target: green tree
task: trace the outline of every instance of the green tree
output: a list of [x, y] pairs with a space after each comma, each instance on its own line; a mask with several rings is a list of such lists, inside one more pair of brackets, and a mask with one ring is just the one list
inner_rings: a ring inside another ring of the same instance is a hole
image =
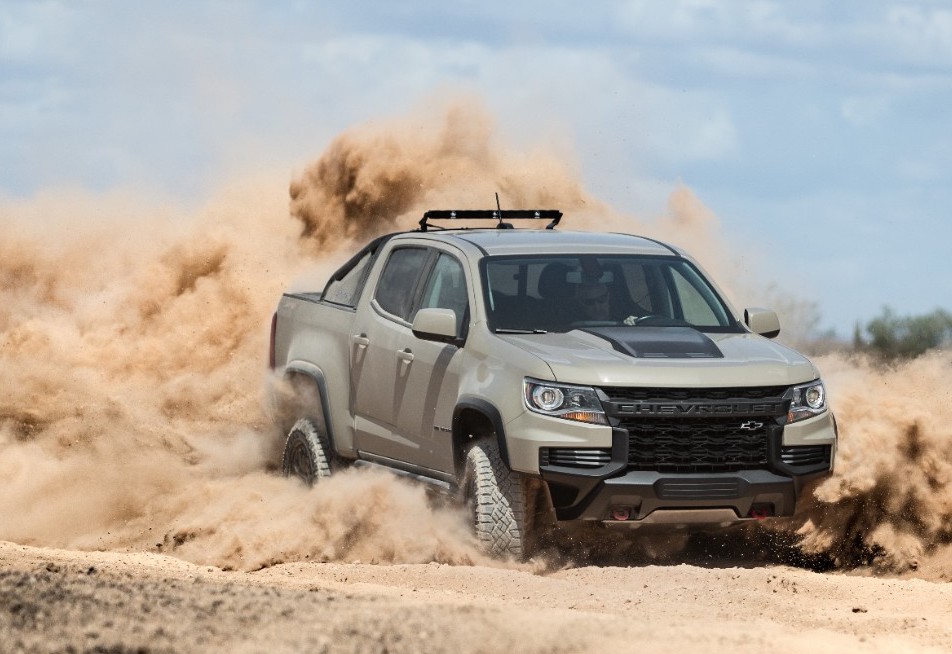
[[952, 340], [952, 314], [939, 308], [928, 314], [916, 316], [899, 316], [888, 306], [883, 308], [881, 314], [867, 323], [861, 332], [858, 324], [854, 334], [854, 346], [858, 349], [872, 352], [889, 360], [901, 358], [914, 358], [931, 349], [949, 344]]

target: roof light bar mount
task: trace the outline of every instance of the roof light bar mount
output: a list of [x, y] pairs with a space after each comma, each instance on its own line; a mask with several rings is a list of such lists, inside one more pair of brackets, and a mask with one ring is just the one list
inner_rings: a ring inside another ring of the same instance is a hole
[[428, 224], [430, 220], [493, 220], [497, 221], [496, 229], [512, 229], [514, 225], [505, 221], [530, 219], [539, 220], [543, 219], [551, 221], [544, 228], [548, 230], [554, 229], [559, 223], [563, 214], [560, 210], [548, 209], [508, 210], [495, 209], [481, 210], [427, 210], [419, 222], [419, 231], [425, 232], [429, 229], [448, 229], [440, 226]]

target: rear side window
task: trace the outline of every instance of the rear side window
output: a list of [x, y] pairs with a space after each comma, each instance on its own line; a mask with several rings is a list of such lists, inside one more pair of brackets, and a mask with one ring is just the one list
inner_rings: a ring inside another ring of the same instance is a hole
[[394, 234], [385, 234], [371, 241], [335, 272], [329, 280], [321, 296], [323, 301], [351, 308], [355, 307], [360, 298], [371, 268], [381, 247], [391, 238]]
[[350, 307], [355, 306], [360, 295], [360, 291], [366, 278], [369, 266], [373, 259], [374, 251], [366, 251], [357, 262], [353, 264], [350, 270], [339, 279], [330, 281], [325, 290], [323, 296], [324, 300], [332, 303]]
[[376, 291], [375, 298], [381, 309], [404, 320], [408, 320], [413, 300], [413, 295], [428, 258], [429, 253], [425, 248], [407, 247], [394, 250], [389, 256]]

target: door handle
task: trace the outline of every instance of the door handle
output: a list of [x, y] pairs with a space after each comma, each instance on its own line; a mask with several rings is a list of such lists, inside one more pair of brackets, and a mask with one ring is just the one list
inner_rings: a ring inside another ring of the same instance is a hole
[[351, 342], [361, 348], [368, 346], [370, 342], [369, 338], [362, 334], [355, 334], [351, 336]]
[[412, 353], [409, 349], [405, 349], [397, 352], [397, 357], [404, 362], [408, 363], [412, 361], [414, 357]]

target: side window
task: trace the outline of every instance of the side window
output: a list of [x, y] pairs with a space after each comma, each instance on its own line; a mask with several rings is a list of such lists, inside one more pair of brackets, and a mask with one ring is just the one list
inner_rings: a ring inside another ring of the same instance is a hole
[[352, 307], [356, 305], [369, 266], [373, 258], [374, 251], [367, 251], [357, 263], [339, 280], [332, 280], [327, 286], [322, 297], [326, 301], [336, 304]]
[[680, 302], [684, 320], [699, 326], [722, 326], [728, 324], [728, 320], [714, 298], [710, 297], [706, 287], [699, 286], [696, 280], [696, 276], [690, 268], [672, 268], [672, 276]]
[[442, 252], [438, 258], [427, 283], [423, 294], [421, 308], [443, 308], [455, 310], [456, 316], [457, 335], [459, 334], [468, 306], [468, 296], [464, 272], [462, 267], [458, 260]]
[[413, 293], [419, 280], [429, 253], [425, 248], [407, 247], [394, 250], [389, 257], [376, 290], [375, 299], [382, 309], [405, 320], [408, 320], [413, 298]]

